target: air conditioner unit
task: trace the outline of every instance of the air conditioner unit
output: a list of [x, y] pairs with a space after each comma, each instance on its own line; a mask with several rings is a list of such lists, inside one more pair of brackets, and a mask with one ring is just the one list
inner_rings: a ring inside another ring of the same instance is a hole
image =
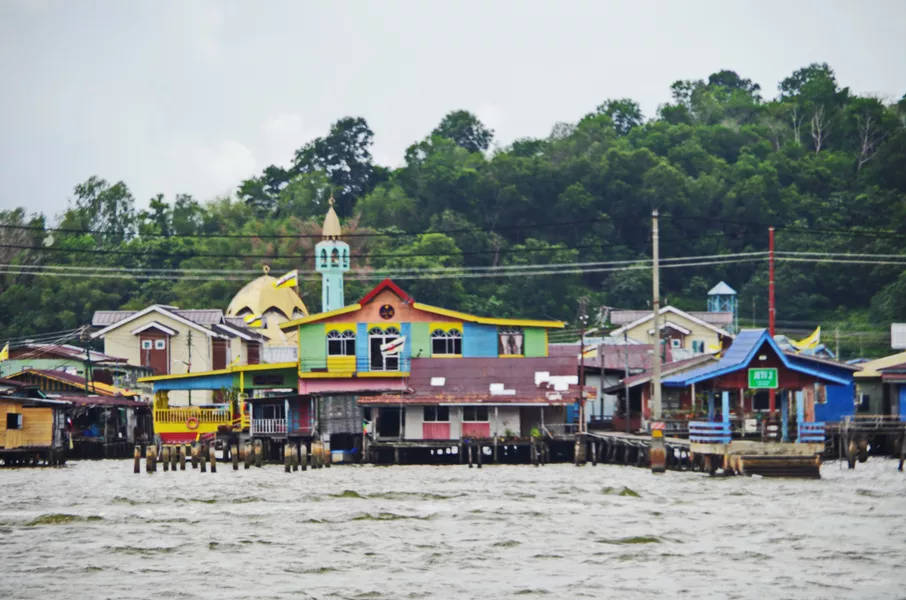
[[681, 348], [682, 344], [681, 340], [675, 338], [670, 340], [671, 348]]

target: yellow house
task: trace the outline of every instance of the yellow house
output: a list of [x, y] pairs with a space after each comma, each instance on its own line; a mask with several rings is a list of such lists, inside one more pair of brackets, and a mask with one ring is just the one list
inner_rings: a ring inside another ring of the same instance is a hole
[[[185, 310], [164, 305], [153, 305], [138, 311], [96, 311], [91, 325], [101, 328], [91, 336], [104, 339], [104, 352], [126, 358], [129, 364], [150, 367], [155, 375], [168, 375], [224, 369], [230, 365], [259, 364], [262, 344], [267, 338], [243, 325], [242, 319], [225, 317], [220, 309]], [[193, 404], [206, 404], [214, 401], [213, 391], [198, 390], [191, 394], [186, 391], [174, 392], [170, 399], [171, 404], [181, 405]]]
[[[660, 338], [668, 345], [673, 360], [679, 360], [701, 354], [717, 352], [734, 338], [727, 330], [708, 322], [700, 317], [671, 306], [666, 306], [659, 310], [659, 320]], [[652, 310], [638, 313], [636, 318], [611, 332], [611, 336], [628, 338], [644, 344], [655, 344]]]
[[0, 396], [0, 456], [6, 464], [25, 464], [42, 460], [50, 464], [62, 462], [64, 455], [64, 409], [69, 406], [69, 402], [38, 398], [27, 398], [11, 396]]

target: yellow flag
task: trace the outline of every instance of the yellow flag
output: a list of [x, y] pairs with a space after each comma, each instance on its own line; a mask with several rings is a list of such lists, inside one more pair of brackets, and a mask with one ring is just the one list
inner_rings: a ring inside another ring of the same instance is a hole
[[790, 340], [790, 342], [795, 349], [799, 351], [816, 348], [820, 343], [821, 326], [819, 325], [813, 333], [806, 337], [798, 341]]
[[274, 287], [280, 289], [278, 288], [297, 287], [298, 285], [298, 269], [291, 270], [293, 271], [288, 272], [274, 282]]
[[9, 360], [9, 342], [7, 342], [4, 346], [2, 350], [0, 350], [0, 362], [4, 361]]

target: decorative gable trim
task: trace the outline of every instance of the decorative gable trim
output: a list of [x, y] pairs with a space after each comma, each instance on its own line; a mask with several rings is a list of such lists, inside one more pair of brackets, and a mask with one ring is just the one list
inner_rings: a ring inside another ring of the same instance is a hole
[[388, 278], [382, 281], [360, 300], [358, 304], [363, 306], [371, 301], [381, 292], [385, 290], [390, 290], [404, 302], [408, 304], [412, 304], [416, 301], [389, 278]]
[[146, 324], [129, 332], [133, 335], [137, 335], [150, 329], [156, 329], [169, 336], [174, 336], [178, 334], [177, 331], [162, 324], [156, 321]]

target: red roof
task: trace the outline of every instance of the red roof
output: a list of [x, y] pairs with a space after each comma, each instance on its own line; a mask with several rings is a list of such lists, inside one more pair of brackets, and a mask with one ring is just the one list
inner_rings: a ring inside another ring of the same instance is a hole
[[359, 304], [363, 305], [369, 302], [382, 291], [386, 289], [390, 290], [402, 300], [410, 305], [416, 301], [404, 291], [389, 278], [382, 281], [359, 301]]
[[134, 400], [130, 398], [122, 396], [103, 396], [91, 395], [87, 396], [79, 395], [50, 395], [48, 399], [55, 400], [60, 400], [70, 402], [76, 406], [90, 407], [93, 406], [106, 406], [132, 408], [143, 407], [149, 407], [148, 403]]
[[[577, 377], [576, 359], [571, 357], [505, 358], [486, 358], [413, 358], [408, 384], [411, 392], [403, 395], [385, 395], [359, 398], [360, 404], [412, 404], [416, 405], [449, 403], [500, 404], [517, 404], [562, 405], [573, 403], [579, 394], [579, 384], [559, 381], [552, 382], [548, 377]], [[587, 393], [594, 393], [593, 387], [586, 386]]]

